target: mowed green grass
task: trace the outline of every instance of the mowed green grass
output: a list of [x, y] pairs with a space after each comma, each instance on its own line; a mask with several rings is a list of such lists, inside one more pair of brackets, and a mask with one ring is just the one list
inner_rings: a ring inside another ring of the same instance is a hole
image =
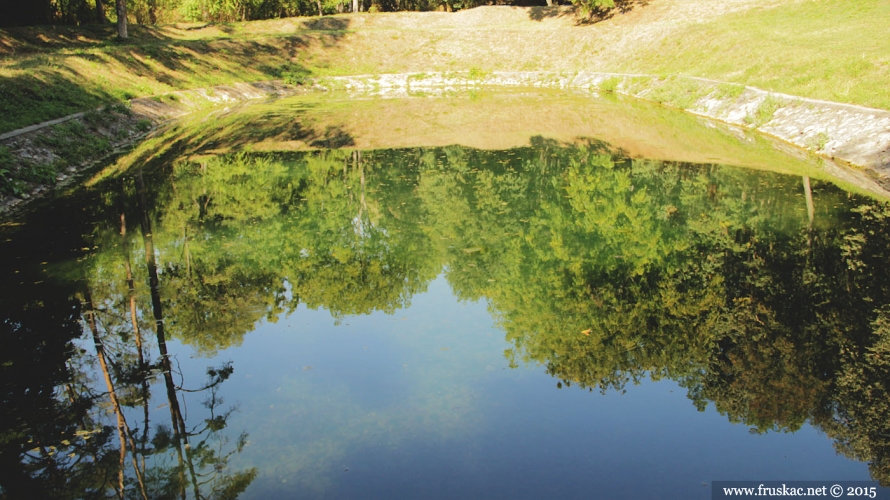
[[890, 0], [795, 0], [774, 8], [761, 8], [734, 14], [692, 27], [662, 43], [637, 54], [634, 60], [617, 61], [620, 70], [665, 75], [688, 75], [744, 84], [768, 90], [806, 97], [849, 103], [890, 110]]

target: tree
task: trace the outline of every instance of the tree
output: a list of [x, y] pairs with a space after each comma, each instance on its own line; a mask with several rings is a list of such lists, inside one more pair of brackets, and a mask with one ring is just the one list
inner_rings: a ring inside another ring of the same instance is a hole
[[105, 8], [103, 0], [96, 0], [96, 10], [97, 22], [100, 24], [106, 24], [107, 20], [105, 13]]
[[121, 39], [128, 39], [127, 16], [127, 7], [126, 0], [116, 0], [117, 24], [118, 37]]

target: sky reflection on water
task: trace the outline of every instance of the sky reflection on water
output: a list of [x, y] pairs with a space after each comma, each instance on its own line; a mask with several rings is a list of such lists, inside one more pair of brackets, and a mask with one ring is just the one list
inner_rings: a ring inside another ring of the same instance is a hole
[[835, 455], [830, 439], [808, 425], [794, 433], [751, 434], [745, 425], [731, 425], [710, 406], [705, 412], [696, 412], [682, 387], [669, 380], [628, 386], [626, 394], [590, 392], [573, 387], [559, 389], [537, 364], [510, 369], [503, 355], [504, 341], [483, 302], [456, 302], [444, 277], [437, 278], [426, 293], [413, 297], [411, 308], [389, 315], [379, 313], [345, 319], [338, 327], [326, 312], [301, 309], [273, 324], [261, 324], [237, 351], [226, 351], [221, 357], [233, 359], [240, 372], [226, 387], [242, 406], [232, 425], [252, 429], [250, 443], [237, 463], [259, 465], [262, 472], [243, 498], [591, 498], [710, 498], [710, 482], [727, 477], [766, 480], [869, 479], [866, 466]]

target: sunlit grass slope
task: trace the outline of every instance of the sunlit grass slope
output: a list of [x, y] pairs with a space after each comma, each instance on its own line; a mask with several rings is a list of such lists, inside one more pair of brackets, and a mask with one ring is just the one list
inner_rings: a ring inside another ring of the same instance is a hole
[[616, 68], [626, 71], [673, 75], [678, 74], [692, 75], [745, 84], [769, 90], [807, 97], [890, 109], [890, 0], [843, 1], [839, 0], [805, 0], [786, 2], [772, 8], [758, 8], [729, 15], [687, 28], [626, 60], [616, 62]]
[[[242, 34], [244, 26], [172, 27], [151, 28], [132, 27], [133, 39], [125, 43], [111, 42], [113, 35], [96, 28], [80, 30], [31, 29], [5, 32], [0, 29], [0, 48], [6, 48], [8, 54], [0, 59], [0, 133], [76, 112], [98, 107], [109, 102], [160, 94], [182, 89], [197, 88], [245, 81], [249, 82], [285, 78], [297, 68], [290, 63], [291, 56], [313, 45], [331, 43], [327, 40], [337, 36], [335, 32], [314, 30], [294, 21], [286, 36], [266, 32]], [[262, 28], [264, 23], [243, 23]]]

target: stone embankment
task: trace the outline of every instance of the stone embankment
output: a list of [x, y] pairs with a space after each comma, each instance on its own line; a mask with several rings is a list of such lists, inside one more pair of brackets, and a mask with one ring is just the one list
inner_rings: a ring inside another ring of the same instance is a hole
[[[649, 75], [584, 72], [569, 74], [559, 74], [536, 72], [493, 72], [488, 74], [446, 73], [399, 74], [326, 78], [318, 83], [323, 86], [375, 93], [389, 96], [422, 92], [450, 91], [483, 86], [528, 86], [615, 92], [681, 109], [688, 112], [749, 129], [774, 137], [825, 158], [827, 168], [832, 174], [867, 185], [871, 191], [890, 193], [890, 112], [859, 106], [809, 99], [726, 83], [691, 77], [677, 77], [662, 79]], [[855, 167], [846, 170], [843, 164]]]

